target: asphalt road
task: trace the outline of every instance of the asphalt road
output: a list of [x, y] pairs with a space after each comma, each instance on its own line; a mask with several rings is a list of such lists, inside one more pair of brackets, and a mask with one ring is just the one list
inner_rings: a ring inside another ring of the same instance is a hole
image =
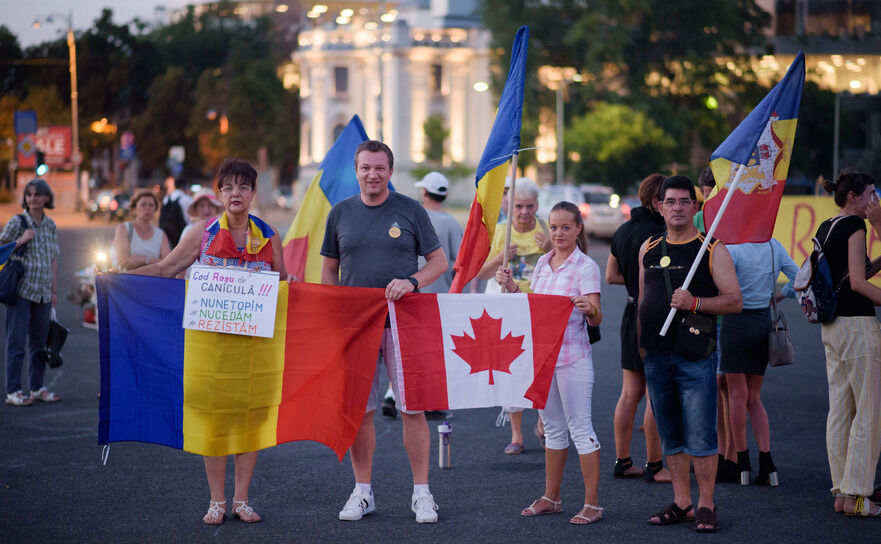
[[[453, 414], [452, 470], [437, 469], [437, 434], [432, 431], [431, 488], [440, 508], [438, 525], [417, 526], [409, 509], [411, 486], [409, 465], [401, 443], [401, 421], [377, 418], [378, 449], [373, 472], [377, 512], [356, 523], [338, 521], [337, 516], [354, 483], [347, 458], [341, 465], [329, 448], [310, 442], [286, 444], [261, 452], [251, 488], [252, 504], [265, 520], [254, 527], [230, 520], [216, 529], [200, 523], [210, 498], [200, 457], [160, 446], [135, 443], [113, 443], [105, 466], [97, 441], [99, 372], [97, 332], [79, 326], [80, 310], [64, 300], [59, 302], [58, 317], [72, 328], [62, 369], [47, 372], [47, 385], [62, 396], [62, 403], [21, 408], [0, 406], [0, 542], [201, 542], [205, 541], [302, 542], [522, 542], [533, 541], [654, 542], [722, 540], [726, 542], [878, 542], [881, 520], [851, 519], [833, 513], [824, 438], [827, 403], [824, 362], [818, 327], [807, 324], [792, 301], [782, 303], [797, 346], [797, 365], [767, 370], [764, 397], [772, 428], [772, 449], [782, 482], [778, 488], [726, 484], [716, 488], [721, 530], [717, 536], [697, 535], [688, 525], [649, 527], [645, 519], [672, 500], [670, 485], [611, 478], [614, 455], [612, 416], [621, 385], [617, 331], [625, 295], [623, 287], [604, 287], [602, 341], [594, 346], [596, 377], [592, 417], [602, 448], [601, 504], [605, 507], [605, 519], [597, 525], [576, 528], [566, 522], [581, 507], [582, 486], [573, 448], [566, 470], [563, 489], [564, 515], [521, 518], [518, 512], [543, 493], [543, 453], [536, 439], [527, 432], [526, 451], [517, 457], [502, 455], [510, 431], [494, 427], [498, 409], [461, 410]], [[74, 286], [73, 271], [86, 265], [91, 248], [111, 238], [111, 228], [61, 229], [60, 296]], [[632, 454], [636, 463], [645, 463], [643, 434], [635, 432]], [[596, 241], [589, 252], [602, 267], [609, 247]], [[533, 411], [524, 416], [528, 432], [538, 415]], [[232, 499], [231, 464], [226, 497]], [[757, 449], [750, 438], [754, 465]]]

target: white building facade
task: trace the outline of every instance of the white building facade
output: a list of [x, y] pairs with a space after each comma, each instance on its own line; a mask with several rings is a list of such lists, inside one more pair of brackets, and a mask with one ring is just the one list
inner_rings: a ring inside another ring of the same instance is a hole
[[449, 134], [445, 141], [444, 164], [459, 163], [477, 166], [491, 128], [496, 104], [488, 85], [490, 78], [489, 31], [481, 27], [475, 13], [476, 0], [424, 0], [406, 2], [328, 2], [310, 7], [304, 3], [309, 23], [299, 34], [299, 48], [291, 55], [298, 74], [301, 98], [301, 140], [300, 165], [305, 166], [319, 164], [338, 134], [355, 114], [360, 117], [370, 138], [383, 140], [395, 152], [396, 170], [424, 162], [426, 141], [423, 125], [430, 116], [439, 116]]

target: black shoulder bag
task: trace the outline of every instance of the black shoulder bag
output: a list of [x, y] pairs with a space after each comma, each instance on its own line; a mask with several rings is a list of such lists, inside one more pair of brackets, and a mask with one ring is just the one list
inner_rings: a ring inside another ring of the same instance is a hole
[[[695, 361], [707, 358], [712, 354], [716, 346], [716, 316], [697, 312], [689, 312], [678, 310], [674, 320], [674, 352], [687, 359]], [[668, 298], [672, 299], [672, 288], [668, 266], [662, 266]], [[666, 234], [661, 243], [662, 256], [667, 258], [667, 251]]]

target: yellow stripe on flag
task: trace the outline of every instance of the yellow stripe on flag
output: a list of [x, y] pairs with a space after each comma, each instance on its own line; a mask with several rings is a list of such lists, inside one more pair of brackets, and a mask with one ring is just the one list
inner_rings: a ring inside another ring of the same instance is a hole
[[323, 242], [327, 216], [332, 207], [319, 183], [324, 170], [319, 170], [308, 189], [296, 216], [283, 241], [283, 245], [287, 245], [293, 239], [306, 237], [308, 243], [304, 277], [303, 281], [311, 283], [321, 283], [321, 270], [322, 258], [320, 254], [320, 249]]
[[479, 182], [477, 186], [477, 194], [478, 200], [481, 204], [483, 212], [483, 222], [486, 227], [490, 244], [493, 239], [495, 228], [498, 221], [504, 190], [505, 179], [507, 175], [510, 163], [506, 162], [489, 171]]
[[288, 292], [288, 282], [280, 281], [274, 338], [266, 338], [185, 330], [183, 385], [183, 449], [200, 455], [220, 455], [232, 452], [239, 453], [254, 451], [276, 445], [278, 410], [282, 397], [282, 377], [284, 362]]

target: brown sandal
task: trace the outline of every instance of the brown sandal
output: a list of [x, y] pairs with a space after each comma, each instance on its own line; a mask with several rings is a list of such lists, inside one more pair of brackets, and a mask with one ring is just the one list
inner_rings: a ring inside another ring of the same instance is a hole
[[[688, 521], [694, 519], [693, 517], [688, 517], [688, 514], [693, 508], [691, 504], [684, 508], [680, 508], [674, 503], [672, 503], [663, 510], [651, 516], [648, 522], [651, 525], [666, 525]], [[656, 517], [658, 521], [653, 521]]]
[[[526, 517], [530, 517], [548, 514], [554, 514], [562, 512], [562, 500], [555, 501], [543, 495], [540, 499], [536, 500], [528, 507], [521, 512], [521, 516]], [[539, 510], [535, 507], [544, 501], [548, 502], [552, 505], [552, 509], [543, 510]]]
[[707, 507], [700, 507], [695, 514], [694, 528], [697, 532], [708, 533], [717, 532], [719, 525], [716, 513], [716, 508], [711, 509]]

